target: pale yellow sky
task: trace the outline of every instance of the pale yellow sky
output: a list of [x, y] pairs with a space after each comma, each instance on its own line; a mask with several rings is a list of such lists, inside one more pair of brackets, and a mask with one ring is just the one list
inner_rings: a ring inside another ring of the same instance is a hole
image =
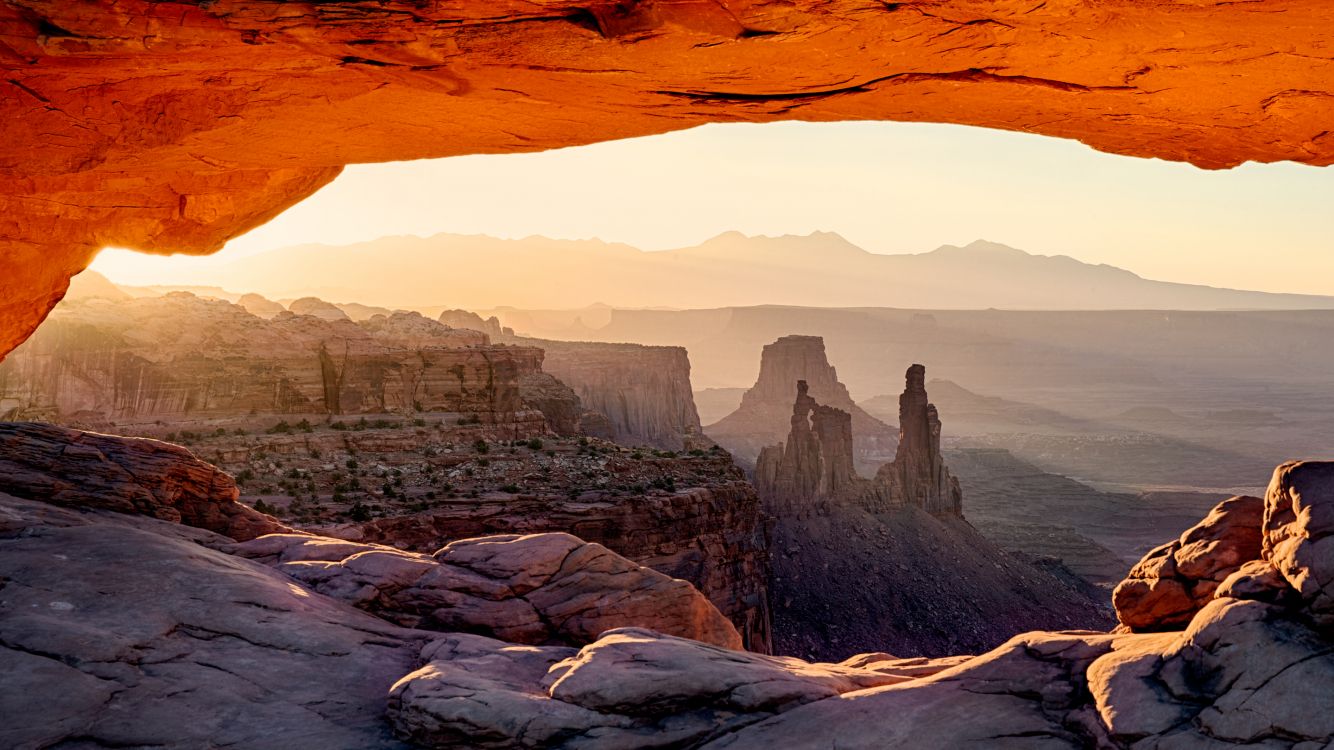
[[92, 266], [117, 282], [142, 284], [198, 281], [212, 264], [288, 245], [310, 243], [344, 244], [392, 234], [478, 233], [513, 239], [536, 234], [559, 238], [598, 238], [655, 250], [690, 245], [727, 230], [767, 235], [833, 230], [874, 253], [914, 253], [983, 238], [1042, 254], [1066, 254], [1087, 262], [1113, 264], [1154, 279], [1271, 291], [1334, 294], [1334, 168], [1252, 164], [1215, 173], [1180, 164], [1106, 155], [1071, 141], [958, 126], [892, 123], [710, 125], [685, 132], [539, 153], [351, 166], [329, 187], [210, 258], [156, 257], [106, 250]]

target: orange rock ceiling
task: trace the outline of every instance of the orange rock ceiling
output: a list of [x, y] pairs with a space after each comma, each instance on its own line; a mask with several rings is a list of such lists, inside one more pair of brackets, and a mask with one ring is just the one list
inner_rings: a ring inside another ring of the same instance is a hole
[[[1167, 1], [1149, 0], [785, 0], [681, 0], [563, 3], [546, 0], [370, 0], [341, 2], [85, 0], [0, 0], [0, 354], [27, 336], [101, 246], [114, 245], [161, 253], [215, 252], [227, 239], [264, 222], [334, 178], [343, 164], [544, 149], [675, 130], [710, 121], [829, 120], [862, 119], [953, 122], [1073, 138], [1105, 151], [1225, 168], [1247, 161], [1291, 160], [1321, 166], [1334, 162], [1334, 4], [1327, 0]], [[466, 186], [441, 185], [441, 202]]]

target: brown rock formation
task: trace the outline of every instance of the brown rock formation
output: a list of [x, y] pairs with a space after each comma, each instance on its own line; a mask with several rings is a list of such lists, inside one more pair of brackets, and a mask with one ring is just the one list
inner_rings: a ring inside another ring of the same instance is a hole
[[452, 328], [467, 329], [482, 332], [493, 338], [498, 338], [505, 334], [498, 318], [494, 316], [484, 319], [476, 313], [460, 309], [443, 311], [438, 318], [439, 322]]
[[288, 306], [288, 310], [297, 315], [310, 315], [324, 320], [333, 321], [351, 320], [350, 316], [335, 305], [314, 297], [305, 297], [293, 301]]
[[787, 443], [763, 448], [756, 463], [755, 484], [761, 496], [769, 500], [771, 512], [783, 516], [795, 515], [820, 507], [826, 507], [830, 501], [856, 494], [860, 483], [853, 467], [853, 435], [850, 413], [819, 404], [808, 393], [808, 383], [804, 380], [797, 380], [797, 392]]
[[319, 533], [417, 551], [438, 549], [451, 541], [490, 534], [527, 534], [565, 530], [589, 542], [598, 543], [635, 562], [672, 577], [689, 581], [737, 626], [747, 650], [763, 653], [772, 652], [767, 521], [753, 488], [733, 468], [734, 476], [723, 476], [702, 486], [685, 486], [700, 480], [680, 479], [681, 488], [670, 492], [644, 493], [619, 497], [590, 490], [572, 497], [538, 492], [477, 498], [460, 498], [437, 504], [429, 511], [378, 519], [348, 527], [322, 527]]
[[1178, 539], [1154, 549], [1132, 568], [1127, 578], [1115, 588], [1113, 599], [1118, 618], [1123, 625], [1134, 632], [1181, 629], [1213, 598], [1219, 587], [1245, 564], [1261, 556], [1261, 528], [1265, 513], [1265, 501], [1257, 497], [1238, 496], [1219, 504], [1200, 523], [1183, 533]]
[[537, 415], [522, 398], [521, 380], [541, 372], [542, 351], [531, 347], [483, 346], [484, 334], [450, 329], [412, 312], [375, 317], [361, 324], [283, 313], [267, 322], [230, 303], [179, 293], [116, 303], [62, 306], [47, 326], [0, 365], [0, 418], [43, 419], [100, 427], [270, 415], [347, 415], [436, 411], [475, 415], [489, 422], [518, 422]]
[[154, 440], [101, 435], [47, 425], [24, 423], [0, 423], [0, 493], [67, 507], [98, 509], [146, 516], [203, 529], [242, 541], [266, 534], [286, 532], [290, 529], [272, 518], [237, 502], [239, 493], [233, 478], [178, 446]]
[[573, 389], [586, 409], [605, 416], [611, 434], [592, 434], [629, 446], [646, 446], [675, 451], [709, 445], [702, 435], [690, 381], [690, 364], [686, 350], [681, 347], [646, 346], [633, 344], [555, 341], [509, 336], [504, 340], [521, 345], [541, 347], [545, 352], [542, 369]]
[[490, 536], [456, 541], [429, 555], [304, 535], [272, 535], [226, 548], [231, 554], [264, 561], [317, 591], [371, 612], [398, 625], [429, 630], [473, 633], [525, 644], [582, 645], [593, 641], [605, 630], [636, 625], [730, 649], [741, 649], [742, 639], [730, 622], [690, 584], [638, 565], [600, 546], [560, 532], [543, 534]]
[[962, 515], [962, 493], [958, 480], [952, 476], [944, 463], [941, 451], [941, 423], [936, 407], [929, 402], [925, 386], [925, 367], [915, 363], [907, 370], [905, 390], [900, 397], [899, 440], [894, 461], [881, 467], [875, 476], [876, 494], [891, 505], [908, 505], [920, 508], [934, 515]]
[[850, 414], [854, 445], [854, 460], [862, 466], [877, 465], [896, 443], [894, 430], [856, 405], [826, 357], [823, 339], [817, 336], [793, 336], [782, 337], [763, 347], [759, 375], [754, 386], [743, 395], [742, 402], [735, 412], [706, 428], [706, 434], [732, 453], [745, 465], [754, 465], [764, 447], [783, 441], [792, 424], [792, 387], [798, 381], [806, 381], [809, 395], [817, 402]]
[[940, 452], [941, 423], [924, 390], [924, 367], [910, 367], [902, 403], [902, 423], [898, 454], [870, 480], [852, 473], [853, 418], [847, 412], [818, 404], [799, 380], [788, 442], [763, 449], [755, 473], [755, 486], [768, 511], [776, 516], [771, 545], [775, 651], [826, 660], [853, 651], [888, 649], [897, 653], [939, 655], [992, 648], [1020, 631], [1038, 628], [1094, 628], [1111, 624], [1094, 592], [1003, 552], [963, 520], [961, 491], [943, 463]]
[[100, 246], [117, 245], [157, 252], [212, 252], [228, 239], [269, 219], [334, 178], [342, 164], [490, 152], [528, 151], [667, 131], [711, 121], [882, 119], [963, 123], [1074, 138], [1106, 151], [1188, 161], [1208, 168], [1289, 159], [1317, 165], [1334, 162], [1334, 140], [1329, 135], [1328, 6], [1297, 0], [1236, 4], [972, 3], [954, 0], [867, 6], [854, 2], [773, 4], [684, 2], [619, 8], [472, 2], [428, 7], [407, 3], [290, 6], [241, 0], [166, 6], [141, 0], [103, 6], [42, 0], [9, 0], [0, 9], [5, 40], [3, 121], [14, 124], [0, 148], [0, 209], [7, 246], [0, 258], [0, 352], [24, 339]]

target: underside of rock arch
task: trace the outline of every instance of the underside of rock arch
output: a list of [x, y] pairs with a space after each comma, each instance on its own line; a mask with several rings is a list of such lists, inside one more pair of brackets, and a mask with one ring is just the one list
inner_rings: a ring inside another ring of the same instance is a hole
[[669, 131], [709, 122], [875, 120], [951, 122], [1076, 139], [1103, 151], [1225, 168], [1247, 161], [1291, 160], [1324, 167], [1334, 160], [1334, 6], [1322, 1], [966, 0], [675, 0], [569, 3], [548, 0], [287, 2], [273, 0], [117, 1], [0, 0], [0, 86], [5, 138], [0, 139], [0, 354], [28, 336], [99, 248], [113, 244], [153, 252], [207, 253], [312, 193], [350, 163], [538, 150]]

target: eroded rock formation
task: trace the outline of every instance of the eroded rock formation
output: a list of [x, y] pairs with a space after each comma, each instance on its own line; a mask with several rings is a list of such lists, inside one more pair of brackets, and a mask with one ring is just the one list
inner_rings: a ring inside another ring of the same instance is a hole
[[604, 631], [632, 624], [730, 649], [742, 648], [742, 639], [730, 622], [688, 583], [635, 564], [603, 547], [559, 532], [533, 535], [499, 535], [456, 541], [427, 556], [387, 547], [346, 542], [305, 535], [272, 534], [224, 549], [232, 554], [268, 563], [320, 593], [341, 600], [403, 626], [439, 631], [473, 633], [524, 644], [582, 645], [594, 641]]
[[323, 528], [320, 533], [414, 550], [435, 550], [454, 540], [492, 534], [567, 531], [671, 577], [689, 581], [736, 625], [748, 650], [764, 653], [772, 652], [767, 520], [754, 489], [730, 466], [715, 479], [681, 477], [678, 489], [618, 496], [606, 491], [588, 490], [571, 496], [540, 492], [457, 500], [439, 504], [427, 511], [383, 518], [348, 526]]
[[[542, 351], [531, 347], [487, 346], [484, 333], [449, 328], [414, 313], [396, 313], [359, 323], [284, 312], [267, 321], [227, 302], [178, 293], [113, 303], [96, 301], [62, 307], [39, 333], [0, 365], [0, 418], [45, 419], [102, 428], [271, 415], [356, 415], [431, 411], [464, 413], [491, 422], [541, 421], [541, 416], [524, 398], [525, 383], [541, 373]], [[542, 399], [549, 404], [576, 398], [569, 390], [547, 381]]]
[[962, 491], [945, 466], [940, 451], [941, 423], [924, 390], [924, 367], [910, 367], [901, 401], [902, 424], [897, 456], [869, 480], [852, 473], [853, 418], [848, 412], [816, 403], [804, 381], [799, 381], [787, 442], [763, 449], [755, 473], [756, 490], [775, 519], [772, 550], [775, 649], [779, 652], [827, 660], [852, 651], [885, 649], [899, 653], [936, 656], [991, 648], [1015, 633], [1034, 628], [1096, 628], [1110, 624], [1097, 592], [1069, 584], [1066, 578], [1012, 557], [987, 540], [962, 518]]
[[286, 532], [290, 529], [274, 519], [238, 502], [239, 491], [232, 477], [199, 459], [182, 447], [154, 440], [103, 435], [41, 424], [0, 422], [0, 493], [60, 506], [107, 510], [141, 515], [211, 531], [238, 540], [248, 540], [261, 535]]
[[308, 195], [338, 175], [341, 164], [479, 153], [527, 151], [661, 132], [713, 121], [881, 119], [962, 123], [1074, 138], [1106, 151], [1181, 160], [1209, 167], [1288, 159], [1322, 166], [1334, 161], [1330, 116], [1329, 7], [1311, 2], [1130, 4], [926, 1], [869, 5], [852, 0], [829, 3], [661, 3], [636, 6], [466, 3], [426, 7], [416, 3], [290, 5], [244, 0], [168, 5], [140, 0], [108, 6], [38, 0], [10, 0], [1, 6], [4, 122], [13, 123], [0, 150], [0, 237], [0, 353], [24, 339], [100, 246], [116, 245], [156, 252], [210, 252]]
[[1196, 613], [1213, 599], [1219, 587], [1244, 565], [1259, 558], [1262, 545], [1261, 531], [1265, 512], [1265, 501], [1257, 497], [1239, 496], [1218, 504], [1201, 523], [1184, 532], [1178, 539], [1154, 549], [1132, 568], [1127, 578], [1115, 588], [1113, 599], [1119, 621], [1131, 630], [1139, 631], [1179, 629], [1189, 623]]
[[897, 440], [894, 430], [856, 405], [826, 357], [823, 339], [817, 336], [794, 336], [782, 337], [763, 347], [759, 375], [754, 386], [743, 395], [742, 402], [735, 412], [706, 428], [706, 434], [733, 453], [744, 465], [754, 466], [763, 448], [784, 440], [792, 425], [792, 398], [794, 382], [805, 381], [810, 397], [820, 404], [848, 413], [851, 417], [855, 461], [862, 466], [878, 465], [889, 454]]
[[[1334, 673], [1330, 585], [1334, 463], [1292, 463], [1277, 469], [1265, 498], [1262, 526], [1230, 508], [1212, 515], [1193, 540], [1245, 538], [1257, 557], [1242, 562], [1182, 629], [1142, 633], [1028, 632], [981, 656], [902, 660], [886, 653], [865, 653], [830, 664], [755, 655], [614, 622], [648, 616], [688, 624], [681, 607], [652, 608], [654, 589], [672, 598], [691, 592], [566, 535], [472, 540], [427, 557], [311, 536], [271, 535], [240, 544], [214, 533], [141, 515], [65, 507], [0, 493], [0, 660], [7, 690], [0, 691], [0, 740], [6, 747], [227, 745], [240, 748], [417, 747], [547, 748], [652, 747], [721, 750], [956, 747], [1095, 748], [1117, 750], [1250, 747], [1307, 750], [1334, 743], [1334, 716], [1326, 709]], [[475, 635], [436, 632], [384, 620], [423, 624], [419, 616], [502, 629], [525, 618], [474, 619], [521, 590], [525, 599], [544, 590], [576, 617], [550, 622], [582, 647], [517, 645]], [[635, 604], [622, 608], [585, 605], [612, 599]], [[595, 611], [608, 631], [577, 615]], [[625, 588], [624, 574], [650, 584]], [[846, 571], [826, 570], [831, 584]]]
[[[640, 445], [675, 451], [706, 446], [709, 442], [703, 436], [690, 382], [690, 363], [685, 348], [632, 344], [559, 341], [506, 336], [505, 341], [520, 345], [540, 347], [544, 352], [543, 369], [574, 390], [585, 408], [591, 412], [588, 433], [629, 446]], [[608, 434], [599, 433], [603, 426], [610, 428]]]
[[853, 466], [853, 434], [850, 413], [828, 406], [819, 404], [810, 396], [807, 381], [799, 380], [787, 442], [762, 449], [757, 460], [754, 479], [758, 492], [766, 498], [775, 514], [787, 516], [800, 514], [810, 509], [827, 506], [830, 501], [855, 495], [860, 483]]
[[907, 370], [905, 390], [900, 397], [899, 440], [894, 461], [879, 468], [874, 481], [876, 496], [893, 506], [906, 505], [920, 508], [934, 515], [962, 515], [962, 492], [958, 480], [951, 475], [941, 453], [941, 422], [936, 407], [929, 402], [925, 386], [925, 367], [915, 363]]

